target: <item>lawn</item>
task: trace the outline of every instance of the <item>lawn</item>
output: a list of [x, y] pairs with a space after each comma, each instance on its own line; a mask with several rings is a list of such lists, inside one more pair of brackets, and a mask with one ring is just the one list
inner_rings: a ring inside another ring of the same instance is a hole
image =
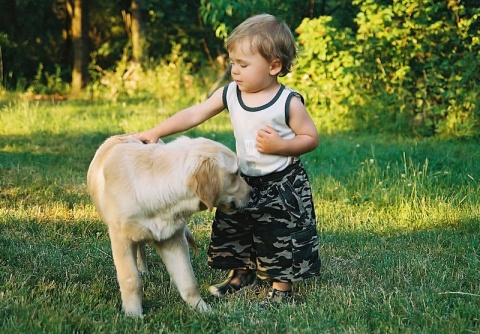
[[[322, 275], [294, 286], [300, 301], [296, 306], [262, 309], [257, 305], [268, 289], [265, 284], [219, 301], [208, 297], [207, 285], [223, 279], [226, 273], [207, 268], [206, 257], [212, 213], [204, 212], [194, 216], [189, 224], [200, 247], [199, 254], [191, 258], [202, 294], [214, 309], [210, 314], [198, 314], [188, 308], [171, 285], [165, 268], [153, 249], [149, 249], [150, 272], [144, 277], [144, 319], [132, 319], [122, 315], [120, 297], [106, 228], [98, 218], [86, 190], [86, 172], [96, 149], [106, 137], [115, 134], [143, 130], [174, 112], [155, 100], [117, 102], [53, 101], [35, 102], [19, 99], [0, 102], [0, 332], [5, 333], [149, 333], [153, 332], [176, 333], [480, 333], [480, 145], [473, 141], [433, 138], [406, 138], [390, 134], [371, 135], [346, 133], [322, 134], [320, 147], [303, 158], [313, 186], [321, 247]], [[233, 148], [233, 137], [226, 112], [186, 134], [190, 136], [204, 136], [220, 141]]]

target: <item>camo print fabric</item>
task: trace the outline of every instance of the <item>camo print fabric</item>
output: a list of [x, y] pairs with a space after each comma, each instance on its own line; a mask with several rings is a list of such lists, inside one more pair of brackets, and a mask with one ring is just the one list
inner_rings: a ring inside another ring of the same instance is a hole
[[242, 268], [256, 270], [259, 278], [266, 280], [280, 282], [292, 282], [302, 280], [319, 274], [321, 265], [318, 252], [319, 248], [315, 214], [313, 204], [310, 184], [307, 175], [301, 162], [297, 161], [282, 172], [275, 173], [262, 177], [243, 177], [252, 188], [252, 197], [247, 207], [243, 211], [232, 214], [226, 214], [217, 210], [213, 224], [210, 244], [208, 254], [208, 265], [213, 268], [222, 269], [238, 269]]

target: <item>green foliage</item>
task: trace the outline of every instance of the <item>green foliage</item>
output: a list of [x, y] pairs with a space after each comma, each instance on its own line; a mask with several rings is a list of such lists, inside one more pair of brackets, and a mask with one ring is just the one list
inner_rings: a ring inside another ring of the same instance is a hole
[[95, 99], [110, 99], [114, 100], [137, 99], [158, 99], [164, 103], [175, 102], [182, 105], [193, 104], [206, 97], [207, 91], [206, 87], [212, 85], [215, 79], [210, 68], [203, 70], [197, 70], [197, 77], [192, 76], [192, 64], [185, 59], [180, 45], [174, 45], [169, 56], [162, 60], [156, 62], [152, 61], [142, 65], [129, 61], [129, 50], [125, 49], [123, 56], [114, 70], [105, 70], [98, 66], [92, 65], [90, 69], [90, 75], [94, 79], [87, 89], [90, 96]]
[[144, 2], [146, 22], [146, 31], [148, 46], [148, 53], [151, 59], [158, 61], [169, 56], [172, 49], [181, 48], [182, 57], [193, 66], [193, 70], [197, 70], [208, 63], [212, 63], [214, 58], [219, 54], [223, 52], [223, 46], [221, 41], [217, 39], [211, 26], [208, 22], [204, 22], [200, 19], [199, 12], [200, 1], [196, 0], [185, 0], [181, 1], [171, 0], [149, 0]]
[[329, 16], [316, 19], [305, 19], [298, 28], [301, 54], [294, 73], [286, 81], [306, 94], [310, 100], [309, 108], [319, 119], [319, 126], [326, 131], [354, 129], [359, 130], [402, 131], [409, 129], [419, 135], [434, 135], [472, 136], [480, 133], [480, 119], [478, 85], [478, 74], [480, 70], [479, 8], [472, 3], [440, 2], [432, 0], [415, 1], [411, 0], [395, 1], [389, 5], [382, 5], [375, 1], [353, 1], [360, 10], [355, 19], [357, 30], [338, 26]]
[[[62, 37], [62, 26], [54, 12], [52, 1], [16, 1], [0, 0], [0, 45], [2, 49], [4, 80], [4, 85], [9, 89], [25, 88], [36, 75], [41, 63], [44, 68], [44, 73], [56, 73], [55, 63], [60, 64], [68, 60], [68, 54], [62, 53], [66, 41]], [[66, 75], [61, 80], [67, 80]], [[63, 76], [65, 70], [60, 71]]]
[[45, 71], [43, 64], [40, 64], [37, 73], [28, 88], [27, 92], [39, 94], [56, 94], [54, 93], [64, 94], [68, 93], [70, 89], [70, 85], [62, 78], [62, 71], [60, 65], [55, 65], [55, 73], [51, 74]]
[[264, 13], [268, 13], [277, 16], [283, 20], [291, 27], [295, 27], [300, 23], [301, 19], [314, 10], [313, 4], [305, 1], [300, 2], [293, 0], [270, 0], [272, 1], [256, 0], [251, 1], [245, 0], [238, 1], [220, 0], [211, 1], [207, 0], [201, 0], [200, 13], [204, 21], [213, 26], [216, 36], [222, 40], [225, 40], [231, 31], [238, 25], [247, 18], [253, 15]]
[[[28, 87], [32, 84], [31, 89], [39, 92], [44, 89], [38, 86], [38, 67], [43, 66], [42, 72], [56, 75], [58, 65], [63, 80], [69, 83], [71, 76], [72, 47], [71, 38], [71, 16], [68, 10], [69, 5], [67, 0], [45, 1], [20, 1], [0, 0], [0, 46], [2, 53], [5, 86], [11, 89]], [[182, 45], [182, 56], [198, 68], [208, 61], [207, 51], [214, 58], [222, 47], [222, 41], [217, 40], [211, 27], [200, 22], [198, 16], [199, 0], [185, 0], [180, 2], [172, 0], [144, 0], [142, 9], [147, 39], [148, 57], [156, 61], [160, 61], [167, 57], [175, 45]], [[88, 1], [88, 32], [89, 46], [93, 64], [107, 70], [112, 70], [122, 58], [123, 50], [129, 45], [128, 22], [125, 18], [130, 9], [130, 1], [122, 0], [112, 1]]]
[[301, 46], [300, 54], [293, 73], [288, 74], [284, 80], [287, 85], [292, 85], [306, 97], [310, 113], [317, 119], [319, 128], [329, 132], [349, 129], [353, 126], [349, 123], [349, 105], [354, 104], [358, 98], [353, 92], [356, 78], [354, 74], [349, 74], [351, 68], [357, 67], [357, 60], [347, 50], [355, 45], [352, 33], [348, 28], [341, 30], [336, 27], [331, 17], [322, 17], [317, 19], [305, 19], [296, 31], [299, 35], [299, 42]]

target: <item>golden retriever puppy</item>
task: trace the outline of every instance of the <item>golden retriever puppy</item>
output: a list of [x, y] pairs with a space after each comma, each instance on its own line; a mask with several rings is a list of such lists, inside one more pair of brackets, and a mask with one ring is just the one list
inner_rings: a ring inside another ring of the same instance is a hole
[[107, 225], [121, 294], [123, 310], [129, 316], [142, 316], [142, 287], [140, 272], [146, 271], [145, 243], [150, 242], [154, 244], [183, 300], [193, 308], [199, 311], [209, 311], [209, 307], [200, 296], [197, 282], [192, 269], [188, 248], [188, 241], [193, 241], [193, 236], [186, 226], [187, 219], [193, 214], [202, 210], [216, 208], [229, 213], [245, 206], [249, 200], [250, 188], [239, 175], [236, 155], [224, 145], [205, 138], [192, 139], [185, 137], [181, 137], [167, 144], [160, 143], [147, 145], [128, 135], [110, 137], [98, 149], [89, 167], [87, 178], [87, 186], [96, 208], [101, 218]]

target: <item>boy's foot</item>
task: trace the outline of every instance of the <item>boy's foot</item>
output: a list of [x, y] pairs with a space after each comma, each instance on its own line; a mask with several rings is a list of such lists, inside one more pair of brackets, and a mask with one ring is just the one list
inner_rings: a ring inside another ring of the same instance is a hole
[[209, 292], [214, 296], [219, 297], [223, 297], [228, 294], [232, 294], [247, 286], [255, 285], [256, 281], [256, 272], [251, 270], [244, 272], [236, 270], [231, 270], [226, 280], [221, 283], [213, 285], [209, 287]]
[[292, 291], [282, 291], [274, 289], [268, 293], [264, 301], [261, 302], [260, 305], [261, 308], [265, 308], [271, 306], [275, 306], [285, 304], [294, 304], [295, 302], [294, 298], [292, 294]]

